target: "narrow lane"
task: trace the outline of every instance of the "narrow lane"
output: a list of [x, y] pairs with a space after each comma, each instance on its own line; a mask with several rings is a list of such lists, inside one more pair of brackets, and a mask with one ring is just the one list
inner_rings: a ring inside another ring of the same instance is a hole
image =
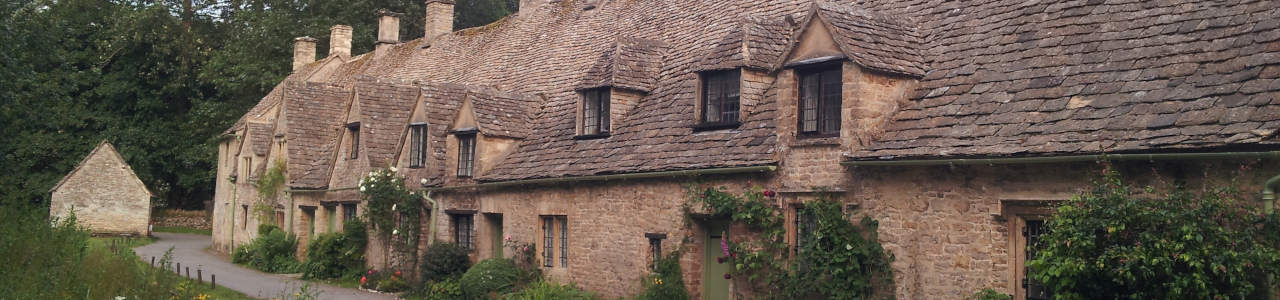
[[[207, 250], [211, 244], [210, 237], [204, 235], [154, 232], [157, 242], [133, 249], [144, 261], [149, 262], [153, 256], [159, 261], [166, 251], [173, 247], [173, 262], [180, 263], [184, 269], [190, 267], [190, 274], [193, 279], [197, 274], [197, 268], [202, 270], [204, 279], [207, 283], [211, 274], [217, 275], [217, 284], [246, 294], [250, 296], [263, 299], [278, 298], [291, 298], [305, 282], [277, 274], [270, 274], [233, 264], [222, 257], [212, 254]], [[397, 299], [392, 295], [380, 294], [312, 282], [311, 289], [318, 292], [318, 299], [333, 299], [337, 300], [350, 299]]]

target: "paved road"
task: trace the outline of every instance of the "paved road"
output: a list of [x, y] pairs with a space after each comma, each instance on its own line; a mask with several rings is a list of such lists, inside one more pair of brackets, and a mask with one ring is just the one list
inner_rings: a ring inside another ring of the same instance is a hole
[[[191, 276], [195, 276], [197, 267], [203, 271], [204, 278], [207, 282], [210, 273], [217, 275], [217, 284], [246, 294], [250, 296], [264, 299], [275, 298], [290, 298], [302, 286], [303, 281], [276, 274], [269, 274], [246, 268], [230, 263], [227, 258], [212, 254], [208, 249], [211, 244], [210, 237], [205, 235], [186, 234], [155, 232], [154, 236], [158, 239], [155, 243], [133, 249], [143, 260], [149, 262], [153, 255], [158, 261], [169, 248], [173, 247], [173, 260], [182, 264], [183, 268], [191, 267]], [[394, 296], [374, 293], [316, 283], [312, 283], [312, 288], [319, 291], [318, 299], [395, 299]]]

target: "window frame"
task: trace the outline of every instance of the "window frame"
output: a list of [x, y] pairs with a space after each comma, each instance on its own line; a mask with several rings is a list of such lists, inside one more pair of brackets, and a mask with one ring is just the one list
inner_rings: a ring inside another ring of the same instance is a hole
[[[574, 138], [579, 139], [600, 138], [609, 136], [611, 131], [610, 109], [612, 88], [608, 87], [602, 87], [598, 88], [586, 89], [580, 91], [581, 103], [579, 117], [580, 134]], [[594, 115], [594, 118], [587, 118]]]
[[348, 222], [356, 218], [358, 208], [358, 204], [352, 203], [345, 203], [341, 204], [343, 212], [342, 220], [344, 225]]
[[428, 135], [428, 123], [411, 123], [409, 126], [410, 149], [409, 154], [409, 168], [421, 168], [425, 167], [427, 155]]
[[649, 267], [652, 271], [657, 269], [657, 262], [661, 259], [663, 255], [662, 250], [662, 241], [668, 236], [664, 233], [646, 233], [645, 236], [649, 241], [650, 253], [650, 257], [651, 261]]
[[460, 178], [468, 178], [473, 176], [474, 174], [475, 150], [477, 141], [477, 135], [474, 133], [460, 133], [455, 135], [458, 142], [458, 155], [456, 176]]
[[[741, 69], [730, 69], [726, 70], [708, 71], [699, 73], [700, 82], [699, 103], [701, 110], [698, 117], [699, 123], [694, 129], [699, 130], [711, 130], [737, 127], [741, 121], [741, 81], [742, 73]], [[717, 120], [709, 120], [709, 116], [714, 115], [710, 112], [715, 108]], [[733, 109], [729, 111], [730, 103]], [[732, 103], [728, 100], [732, 98]], [[719, 103], [711, 103], [714, 101]]]
[[[452, 234], [454, 243], [462, 247], [470, 252], [475, 251], [474, 220], [474, 214], [456, 213], [450, 213], [453, 232]], [[465, 224], [466, 229], [462, 231], [463, 220], [467, 221]]]
[[567, 268], [568, 257], [567, 226], [567, 215], [540, 215], [542, 226], [543, 235], [542, 266], [548, 268], [556, 267], [557, 260], [560, 268]]
[[[842, 119], [841, 113], [843, 98], [843, 62], [817, 64], [796, 68], [797, 88], [797, 137], [835, 137], [840, 135]], [[806, 122], [812, 116], [812, 129], [807, 128]], [[809, 97], [816, 97], [813, 101], [811, 109], [808, 104]], [[817, 87], [814, 95], [806, 95], [808, 91]], [[813, 81], [816, 86], [810, 86], [810, 77]], [[830, 91], [830, 87], [835, 87], [835, 92]], [[811, 110], [810, 114], [805, 112]]]
[[354, 122], [346, 124], [348, 132], [351, 136], [351, 146], [349, 150], [349, 154], [348, 159], [358, 159], [359, 155], [360, 133], [360, 122]]

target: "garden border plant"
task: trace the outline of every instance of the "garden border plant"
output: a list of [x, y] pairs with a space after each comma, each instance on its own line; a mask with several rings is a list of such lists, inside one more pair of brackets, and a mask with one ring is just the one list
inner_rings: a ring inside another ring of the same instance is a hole
[[732, 264], [733, 273], [761, 298], [784, 299], [804, 298], [816, 296], [832, 299], [892, 298], [892, 269], [889, 264], [893, 258], [882, 248], [877, 237], [877, 222], [864, 216], [858, 227], [849, 221], [850, 216], [827, 193], [819, 193], [815, 200], [804, 204], [803, 213], [814, 215], [815, 228], [795, 258], [791, 257], [789, 245], [784, 239], [786, 232], [783, 215], [772, 200], [774, 192], [753, 187], [740, 196], [728, 192], [726, 187], [713, 188], [693, 184], [686, 186], [688, 201], [684, 207], [687, 222], [693, 215], [693, 206], [697, 205], [715, 218], [729, 218], [733, 223], [744, 225], [754, 234], [724, 242], [722, 262]]
[[359, 190], [366, 205], [364, 217], [382, 242], [392, 255], [385, 258], [393, 261], [383, 263], [397, 269], [408, 270], [418, 265], [418, 247], [421, 231], [421, 222], [424, 206], [422, 200], [425, 196], [424, 192], [412, 192], [404, 185], [404, 177], [398, 174], [395, 167], [374, 170], [359, 181]]

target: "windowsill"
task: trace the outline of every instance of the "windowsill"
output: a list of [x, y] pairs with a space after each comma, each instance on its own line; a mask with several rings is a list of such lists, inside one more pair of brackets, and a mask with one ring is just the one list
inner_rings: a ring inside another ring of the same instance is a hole
[[793, 146], [839, 146], [840, 144], [839, 136], [823, 135], [808, 136], [798, 135]]
[[410, 169], [420, 169], [425, 167], [423, 166], [411, 166], [413, 165], [407, 167]]
[[736, 122], [726, 122], [706, 123], [702, 123], [691, 126], [694, 132], [710, 131], [728, 129], [735, 129], [739, 127], [741, 123], [734, 121]]
[[582, 140], [595, 139], [606, 138], [612, 135], [608, 132], [603, 132], [601, 133], [592, 134], [578, 135], [573, 137], [574, 140]]

